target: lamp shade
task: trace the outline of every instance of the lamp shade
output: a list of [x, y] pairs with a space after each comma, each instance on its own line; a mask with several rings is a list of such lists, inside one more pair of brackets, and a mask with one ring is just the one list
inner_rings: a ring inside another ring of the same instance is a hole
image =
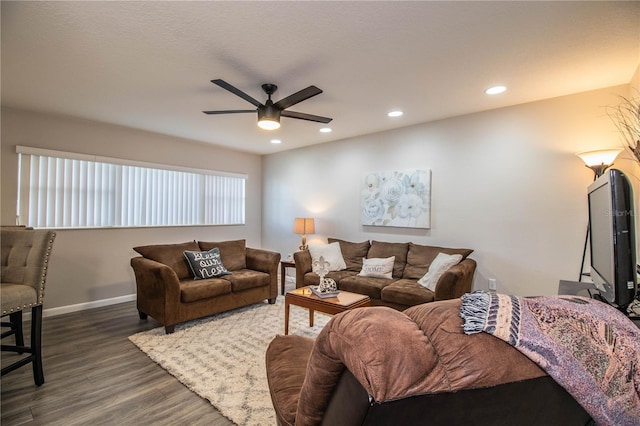
[[303, 235], [308, 234], [315, 234], [315, 226], [313, 218], [296, 218], [294, 222], [294, 227], [293, 231], [294, 233]]
[[593, 151], [583, 152], [576, 154], [583, 160], [587, 167], [599, 166], [601, 165], [610, 166], [618, 155], [623, 149], [608, 149], [604, 150], [599, 150]]

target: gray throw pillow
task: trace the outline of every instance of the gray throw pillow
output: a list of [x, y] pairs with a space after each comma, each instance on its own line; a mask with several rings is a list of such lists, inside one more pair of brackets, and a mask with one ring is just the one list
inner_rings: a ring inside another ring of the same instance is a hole
[[224, 266], [220, 257], [220, 253], [218, 248], [214, 248], [210, 250], [202, 252], [198, 251], [184, 251], [184, 255], [194, 276], [194, 279], [206, 279], [231, 274]]

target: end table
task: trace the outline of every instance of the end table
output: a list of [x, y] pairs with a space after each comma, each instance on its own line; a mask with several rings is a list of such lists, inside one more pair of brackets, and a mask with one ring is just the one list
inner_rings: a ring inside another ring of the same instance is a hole
[[286, 270], [288, 268], [295, 268], [295, 264], [294, 260], [286, 259], [285, 260], [281, 260], [281, 294], [283, 295], [285, 294], [285, 290]]

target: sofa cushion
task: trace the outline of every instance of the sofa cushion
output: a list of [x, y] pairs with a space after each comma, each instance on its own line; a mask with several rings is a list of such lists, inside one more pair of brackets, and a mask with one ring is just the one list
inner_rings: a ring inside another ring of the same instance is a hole
[[338, 284], [339, 289], [355, 293], [366, 295], [373, 299], [381, 300], [381, 293], [382, 289], [394, 282], [394, 279], [370, 277], [364, 277], [355, 275], [357, 276], [344, 277]]
[[448, 248], [433, 246], [428, 246], [409, 243], [407, 259], [407, 263], [402, 276], [404, 278], [417, 280], [423, 277], [428, 271], [430, 265], [439, 253], [451, 254], [461, 254], [463, 260], [471, 254], [474, 250], [459, 248]]
[[366, 257], [369, 258], [387, 258], [395, 255], [395, 260], [393, 272], [393, 277], [398, 278], [402, 277], [406, 265], [409, 246], [409, 243], [395, 243], [372, 241], [369, 251]]
[[365, 277], [392, 278], [392, 274], [394, 266], [395, 257], [392, 256], [387, 258], [375, 258], [363, 259], [363, 264], [362, 269], [358, 275]]
[[208, 251], [185, 251], [184, 255], [187, 261], [195, 279], [205, 279], [223, 276], [231, 273], [224, 266], [220, 258], [219, 248], [214, 248]]
[[196, 280], [185, 280], [180, 282], [180, 296], [181, 302], [186, 303], [208, 298], [215, 297], [226, 294], [231, 293], [231, 283], [227, 280], [220, 278], [210, 278], [212, 279]]
[[141, 246], [132, 248], [144, 257], [164, 264], [168, 266], [174, 270], [179, 280], [181, 280], [192, 277], [188, 264], [183, 254], [186, 251], [198, 251], [201, 249], [195, 241], [192, 241], [183, 243]]
[[[356, 276], [358, 272], [346, 270], [341, 271], [332, 271], [327, 274], [325, 278], [330, 278], [334, 280], [339, 284], [340, 281], [346, 277]], [[309, 272], [304, 275], [303, 285], [319, 285], [319, 276], [315, 273]]]
[[201, 250], [206, 251], [216, 247], [220, 249], [220, 256], [223, 264], [227, 270], [234, 271], [246, 268], [246, 240], [234, 240], [219, 242], [209, 242], [199, 241], [198, 243]]
[[439, 253], [431, 264], [428, 271], [417, 283], [434, 292], [439, 279], [448, 269], [458, 264], [462, 259], [462, 255], [458, 254], [449, 255], [443, 253]]
[[226, 275], [220, 278], [230, 281], [232, 290], [234, 292], [270, 285], [271, 280], [270, 275], [266, 273], [247, 269], [235, 270], [231, 275]]
[[404, 279], [400, 279], [383, 288], [381, 292], [381, 301], [407, 306], [411, 306], [434, 301], [435, 297], [435, 293], [432, 291], [419, 284], [414, 280]]
[[346, 269], [352, 271], [359, 272], [362, 268], [362, 259], [366, 257], [371, 245], [368, 240], [360, 243], [356, 243], [334, 238], [328, 238], [328, 242], [331, 243], [337, 242], [339, 243], [343, 258], [346, 264]]
[[325, 261], [329, 263], [329, 271], [338, 271], [346, 269], [346, 265], [342, 255], [340, 246], [338, 242], [328, 244], [312, 245], [309, 246], [309, 252], [311, 256], [312, 266], [315, 269], [314, 265], [322, 256]]

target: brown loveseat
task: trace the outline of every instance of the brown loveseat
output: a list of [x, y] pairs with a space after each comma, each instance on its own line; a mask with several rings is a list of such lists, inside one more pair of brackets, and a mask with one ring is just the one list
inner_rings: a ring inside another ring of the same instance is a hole
[[464, 335], [459, 314], [461, 299], [419, 305], [402, 312], [385, 307], [360, 308], [335, 315], [320, 333], [316, 340], [294, 335], [275, 337], [266, 351], [267, 380], [278, 424], [302, 426], [313, 425], [506, 425], [589, 425], [590, 417], [568, 393], [532, 361], [504, 341], [485, 333]]
[[[329, 237], [328, 243], [338, 242], [346, 265], [346, 269], [331, 272], [326, 276], [335, 280], [339, 289], [351, 292], [368, 295], [371, 299], [372, 305], [381, 305], [403, 310], [411, 306], [434, 301], [457, 298], [470, 291], [476, 266], [476, 262], [468, 257], [474, 250], [419, 245], [412, 243], [396, 243], [375, 241], [355, 243]], [[462, 261], [449, 269], [440, 277], [434, 292], [417, 283], [419, 279], [425, 275], [438, 253], [462, 255]], [[312, 271], [312, 259], [308, 250], [294, 253], [296, 269], [296, 287], [319, 284], [319, 276]], [[382, 278], [358, 276], [363, 266], [363, 258], [387, 258], [395, 255], [392, 278]]]
[[[192, 241], [179, 244], [155, 245], [135, 247], [134, 250], [142, 255], [131, 259], [131, 265], [135, 274], [137, 290], [137, 306], [141, 320], [149, 315], [164, 326], [167, 333], [172, 333], [176, 324], [255, 303], [268, 299], [273, 305], [277, 296], [277, 272], [280, 259], [280, 253], [245, 247], [245, 240], [214, 242]], [[195, 279], [184, 255], [185, 251], [197, 252], [210, 250], [218, 247], [222, 264], [232, 273], [215, 278]]]

